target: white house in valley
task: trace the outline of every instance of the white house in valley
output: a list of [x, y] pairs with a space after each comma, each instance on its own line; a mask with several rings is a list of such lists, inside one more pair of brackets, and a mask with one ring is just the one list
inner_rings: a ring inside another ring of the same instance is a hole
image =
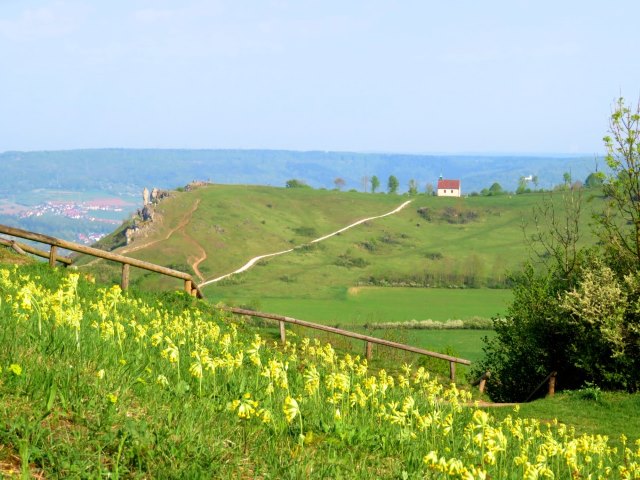
[[461, 185], [460, 180], [451, 180], [443, 179], [442, 177], [438, 180], [437, 189], [437, 196], [448, 197], [461, 197]]

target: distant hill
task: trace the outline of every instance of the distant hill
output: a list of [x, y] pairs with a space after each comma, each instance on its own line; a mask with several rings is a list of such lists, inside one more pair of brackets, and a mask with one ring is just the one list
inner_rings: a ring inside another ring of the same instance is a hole
[[[445, 198], [422, 195], [411, 197], [412, 203], [396, 214], [364, 223], [326, 241], [309, 245], [311, 240], [328, 234], [361, 219], [390, 212], [406, 200], [407, 196], [332, 191], [304, 188], [278, 188], [258, 186], [213, 185], [186, 192], [178, 192], [157, 206], [158, 220], [129, 246], [116, 250], [121, 253], [202, 276], [198, 282], [219, 277], [240, 268], [252, 257], [299, 247], [291, 253], [263, 260], [246, 272], [206, 287], [205, 294], [220, 299], [274, 298], [287, 297], [329, 299], [344, 296], [349, 288], [360, 285], [428, 287], [506, 287], [506, 271], [517, 267], [529, 257], [521, 225], [532, 223], [532, 207], [542, 200], [542, 194], [506, 195], [491, 197]], [[132, 275], [133, 283], [145, 288], [159, 289], [170, 286], [171, 280], [136, 270]], [[117, 280], [119, 269], [93, 261], [94, 274]], [[587, 225], [591, 209], [600, 203], [596, 197], [583, 212], [584, 241], [590, 242]], [[122, 245], [120, 240], [108, 238], [104, 241]]]
[[335, 178], [340, 177], [346, 181], [345, 189], [363, 190], [363, 178], [377, 175], [381, 182], [381, 189], [385, 191], [388, 175], [394, 175], [400, 180], [400, 191], [407, 191], [409, 179], [415, 179], [422, 192], [428, 183], [435, 184], [439, 175], [462, 180], [463, 193], [481, 190], [498, 181], [506, 190], [515, 190], [520, 176], [537, 175], [541, 188], [548, 188], [562, 182], [563, 172], [571, 172], [573, 179], [583, 181], [595, 167], [593, 157], [564, 155], [550, 156], [484, 155], [411, 155], [407, 154], [269, 150], [93, 149], [85, 150], [23, 152], [5, 152], [0, 154], [3, 174], [0, 178], [0, 198], [16, 192], [40, 189], [107, 192], [118, 195], [137, 195], [144, 187], [175, 188], [196, 179], [226, 184], [251, 184], [283, 186], [288, 179], [299, 179], [314, 187], [333, 188]]

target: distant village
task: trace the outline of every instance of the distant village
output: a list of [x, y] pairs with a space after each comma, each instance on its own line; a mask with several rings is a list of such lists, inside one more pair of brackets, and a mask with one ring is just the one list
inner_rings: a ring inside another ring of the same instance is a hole
[[[101, 201], [78, 202], [76, 201], [49, 201], [22, 209], [17, 215], [20, 219], [34, 218], [46, 216], [58, 216], [80, 221], [98, 223], [105, 225], [119, 226], [123, 219], [113, 218], [107, 218], [100, 216], [100, 212], [105, 213], [107, 212], [120, 213], [126, 212], [125, 205], [117, 200], [105, 200]], [[106, 235], [105, 231], [110, 229], [101, 228], [101, 232], [89, 231], [85, 233], [79, 233], [75, 240], [87, 245], [90, 245], [100, 240]]]
[[63, 216], [68, 218], [119, 224], [120, 222], [116, 220], [110, 220], [91, 216], [89, 212], [99, 211], [122, 212], [124, 211], [123, 207], [106, 204], [97, 204], [93, 202], [82, 202], [78, 203], [74, 202], [48, 201], [47, 202], [30, 207], [19, 214], [19, 218], [39, 217], [47, 214], [59, 216]]

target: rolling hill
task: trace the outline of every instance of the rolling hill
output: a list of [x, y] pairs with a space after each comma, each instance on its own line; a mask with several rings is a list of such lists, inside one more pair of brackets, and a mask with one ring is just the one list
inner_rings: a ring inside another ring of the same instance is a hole
[[[157, 206], [157, 219], [145, 233], [117, 251], [148, 261], [199, 274], [203, 282], [237, 270], [255, 256], [292, 249], [289, 253], [262, 260], [249, 270], [204, 287], [205, 295], [213, 300], [246, 305], [324, 322], [344, 322], [359, 325], [375, 321], [485, 317], [500, 313], [509, 297], [506, 272], [517, 267], [529, 256], [521, 225], [532, 223], [532, 208], [544, 198], [541, 194], [450, 199], [421, 195], [413, 197], [295, 188], [291, 189], [256, 186], [211, 185], [186, 192], [177, 192]], [[138, 271], [132, 273], [133, 282], [142, 288], [157, 289], [172, 287], [171, 280]], [[361, 219], [390, 212], [409, 199], [412, 203], [393, 215], [366, 222], [321, 242], [310, 242]], [[82, 260], [98, 277], [116, 279], [119, 271], [101, 262]], [[475, 297], [466, 294], [472, 287], [483, 293]], [[583, 221], [585, 232], [590, 215], [585, 209]]]

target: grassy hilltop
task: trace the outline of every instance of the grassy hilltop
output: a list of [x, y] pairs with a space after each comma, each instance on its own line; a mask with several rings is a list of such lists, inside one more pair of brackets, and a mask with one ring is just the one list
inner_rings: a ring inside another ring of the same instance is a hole
[[[420, 195], [413, 197], [295, 188], [214, 185], [177, 193], [157, 206], [158, 219], [147, 233], [119, 251], [141, 259], [196, 273], [193, 267], [195, 263], [204, 281], [235, 271], [253, 257], [297, 247], [293, 252], [263, 260], [247, 271], [203, 288], [208, 298], [327, 323], [358, 326], [371, 323], [430, 319], [439, 320], [485, 317], [503, 313], [510, 294], [506, 288], [506, 272], [517, 268], [529, 256], [521, 225], [533, 223], [532, 208], [543, 199], [541, 194], [511, 195], [452, 199]], [[310, 245], [309, 241], [335, 231], [362, 218], [385, 214], [408, 199], [413, 202], [396, 214], [364, 223], [325, 241]], [[171, 280], [140, 271], [133, 271], [133, 280], [139, 287], [157, 289], [176, 287]], [[118, 270], [97, 262], [90, 267], [100, 278], [117, 277]], [[582, 221], [586, 230], [590, 213], [585, 209]]]

